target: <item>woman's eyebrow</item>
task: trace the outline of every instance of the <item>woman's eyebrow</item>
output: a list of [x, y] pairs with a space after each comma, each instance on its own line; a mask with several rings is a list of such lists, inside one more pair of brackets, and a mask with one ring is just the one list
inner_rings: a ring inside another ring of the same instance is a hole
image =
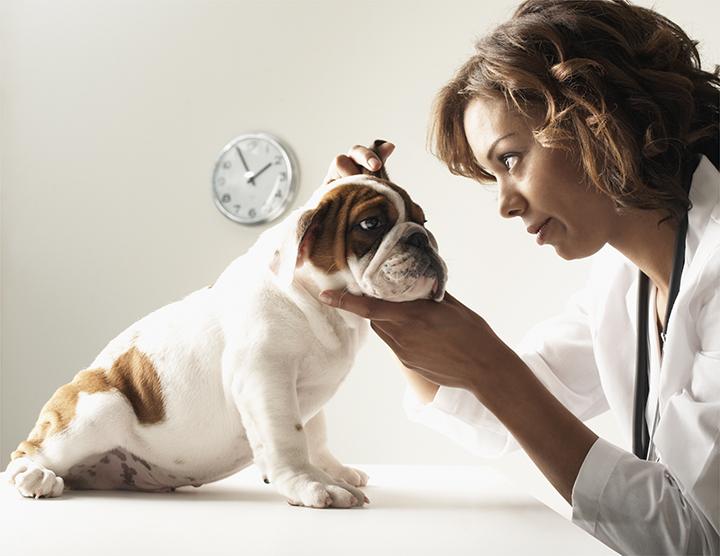
[[505, 139], [511, 136], [515, 135], [515, 132], [511, 132], [495, 140], [491, 145], [488, 150], [487, 155], [487, 160], [489, 161], [494, 160], [494, 152], [498, 144]]

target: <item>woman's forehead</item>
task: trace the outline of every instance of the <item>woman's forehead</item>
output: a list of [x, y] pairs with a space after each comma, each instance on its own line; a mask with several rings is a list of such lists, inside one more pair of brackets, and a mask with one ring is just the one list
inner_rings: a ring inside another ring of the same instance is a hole
[[464, 118], [466, 127], [477, 127], [482, 126], [491, 130], [497, 128], [509, 126], [526, 129], [532, 128], [533, 120], [527, 115], [522, 112], [513, 104], [506, 100], [504, 96], [496, 92], [494, 94], [490, 94], [478, 96], [469, 101], [465, 109]]
[[490, 157], [495, 146], [505, 139], [520, 135], [525, 136], [532, 133], [533, 121], [514, 107], [510, 108], [503, 97], [490, 97], [482, 96], [474, 99], [467, 105], [464, 116], [465, 135], [478, 161]]

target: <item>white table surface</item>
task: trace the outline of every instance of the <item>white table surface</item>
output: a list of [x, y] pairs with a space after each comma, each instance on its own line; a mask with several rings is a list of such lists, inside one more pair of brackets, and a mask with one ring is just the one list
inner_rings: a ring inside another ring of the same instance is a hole
[[24, 499], [7, 483], [4, 474], [0, 474], [0, 555], [17, 555], [196, 555], [216, 554], [269, 555], [306, 555], [432, 556], [479, 555], [588, 555], [616, 553], [552, 510], [519, 489], [494, 468], [485, 466], [467, 467], [357, 465], [370, 474], [370, 483], [364, 490], [372, 504], [351, 510], [291, 508], [272, 486], [264, 485], [255, 466], [217, 483], [160, 494], [107, 491], [66, 491], [60, 499]]

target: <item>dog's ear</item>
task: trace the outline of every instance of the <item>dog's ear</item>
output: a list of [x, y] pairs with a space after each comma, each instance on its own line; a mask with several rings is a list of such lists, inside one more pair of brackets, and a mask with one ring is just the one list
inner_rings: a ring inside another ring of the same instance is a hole
[[[384, 163], [378, 171], [372, 172], [364, 168], [363, 169], [363, 174], [370, 175], [390, 182], [386, 168]], [[371, 146], [370, 149], [372, 151], [380, 158], [379, 151], [379, 147], [387, 141], [384, 140], [376, 139]]]
[[314, 209], [296, 211], [288, 220], [288, 224], [285, 228], [283, 236], [271, 262], [270, 268], [284, 287], [289, 287], [293, 279], [295, 270], [305, 264], [310, 255], [314, 239], [317, 233], [317, 228], [322, 220], [324, 212], [322, 206]]

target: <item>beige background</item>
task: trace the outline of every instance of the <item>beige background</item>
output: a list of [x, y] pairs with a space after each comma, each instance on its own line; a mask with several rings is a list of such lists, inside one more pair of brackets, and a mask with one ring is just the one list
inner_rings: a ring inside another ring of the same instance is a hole
[[[2, 445], [0, 469], [32, 426], [44, 401], [92, 360], [112, 337], [152, 310], [213, 282], [230, 261], [244, 252], [264, 228], [246, 228], [229, 221], [214, 207], [208, 190], [212, 164], [221, 147], [240, 133], [266, 130], [291, 145], [302, 169], [297, 206], [321, 183], [331, 158], [353, 145], [382, 137], [399, 145], [389, 165], [390, 175], [422, 204], [452, 273], [448, 290], [486, 317], [503, 339], [514, 345], [529, 326], [562, 310], [568, 296], [584, 285], [590, 261], [562, 262], [551, 248], [538, 248], [519, 222], [498, 218], [494, 194], [469, 181], [450, 176], [424, 149], [427, 117], [433, 95], [471, 51], [473, 38], [510, 15], [515, 1], [203, 1], [0, 1], [1, 30], [2, 342]], [[350, 376], [327, 409], [332, 448], [345, 462], [471, 464], [480, 460], [431, 431], [407, 421], [401, 406], [404, 385], [385, 346], [372, 337]], [[712, 0], [660, 0], [654, 5], [700, 40], [705, 59], [718, 62], [720, 4]], [[545, 488], [520, 454], [499, 465], [531, 488]], [[594, 426], [615, 439], [612, 419], [601, 419]]]

